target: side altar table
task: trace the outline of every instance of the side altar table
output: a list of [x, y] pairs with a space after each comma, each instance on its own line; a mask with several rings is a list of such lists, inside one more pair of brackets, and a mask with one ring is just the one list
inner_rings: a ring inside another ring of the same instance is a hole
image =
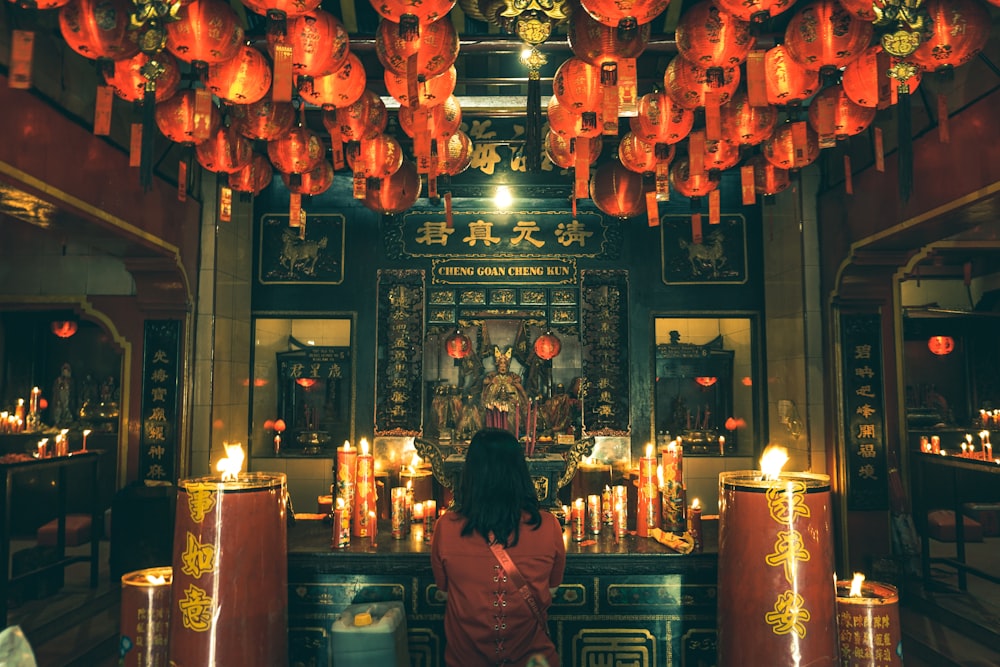
[[[704, 553], [681, 555], [651, 539], [627, 535], [616, 542], [609, 527], [579, 543], [573, 542], [566, 527], [567, 562], [564, 581], [555, 595], [549, 617], [550, 631], [565, 666], [594, 667], [625, 664], [638, 667], [714, 665], [716, 639], [717, 521], [706, 520], [704, 526]], [[381, 525], [374, 548], [368, 539], [354, 538], [346, 548], [331, 549], [332, 527], [327, 521], [298, 519], [288, 532], [289, 639], [290, 665], [330, 665], [332, 626], [340, 611], [352, 604], [401, 600], [405, 608], [411, 666], [434, 667], [443, 664], [445, 602], [434, 584], [430, 560], [430, 542], [424, 540], [422, 527], [415, 524], [409, 538], [393, 540], [386, 525]]]

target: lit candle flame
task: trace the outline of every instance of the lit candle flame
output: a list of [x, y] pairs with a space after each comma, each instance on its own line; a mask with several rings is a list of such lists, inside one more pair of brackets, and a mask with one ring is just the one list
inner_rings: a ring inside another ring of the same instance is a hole
[[773, 445], [767, 447], [762, 454], [760, 461], [761, 470], [765, 480], [773, 481], [777, 480], [785, 463], [789, 460], [787, 450], [783, 447]]
[[343, 446], [343, 451], [347, 452], [351, 450], [353, 448], [348, 440], [345, 440]]
[[418, 468], [421, 462], [421, 459], [418, 453], [415, 450], [412, 456], [411, 461], [410, 467], [414, 469]]
[[336, 506], [338, 510], [343, 510], [345, 506], [345, 501], [343, 497], [338, 497], [336, 500]]
[[966, 442], [971, 445], [973, 439], [972, 435], [967, 433], [965, 436]]
[[646, 446], [646, 458], [652, 458], [653, 454], [653, 447], [652, 443], [648, 443]]
[[92, 429], [86, 429], [81, 433], [85, 436], [89, 436], [92, 431], [90, 430]]
[[360, 442], [360, 452], [362, 456], [367, 456], [369, 453], [369, 446], [367, 440], [363, 437]]
[[241, 443], [232, 443], [224, 442], [223, 445], [225, 450], [226, 456], [220, 459], [216, 465], [216, 470], [221, 473], [222, 482], [231, 481], [236, 481], [241, 471], [245, 456]]
[[677, 447], [677, 442], [678, 441], [674, 440], [669, 443], [668, 442], [667, 451], [672, 454], [676, 453]]
[[145, 576], [148, 583], [152, 585], [162, 585], [166, 583], [166, 579], [165, 576], [159, 575], [146, 574]]
[[861, 586], [865, 579], [865, 575], [861, 573], [855, 573], [852, 580], [849, 595], [851, 597], [861, 597]]
[[698, 498], [694, 498], [691, 504], [691, 509], [694, 510], [700, 510], [700, 501]]

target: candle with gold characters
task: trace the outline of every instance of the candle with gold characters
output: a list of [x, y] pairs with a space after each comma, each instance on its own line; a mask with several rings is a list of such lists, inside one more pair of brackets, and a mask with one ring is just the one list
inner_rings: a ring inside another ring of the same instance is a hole
[[410, 527], [409, 506], [407, 500], [407, 489], [404, 487], [395, 487], [391, 489], [391, 534], [394, 539], [402, 539], [408, 535], [410, 531]]
[[170, 635], [170, 664], [175, 667], [206, 667], [220, 665], [279, 665], [287, 663], [287, 499], [285, 474], [275, 473], [240, 473], [244, 457], [241, 444], [225, 443], [226, 455], [216, 466], [221, 475], [182, 480], [178, 485], [173, 550], [173, 571]]
[[336, 497], [344, 499], [349, 516], [353, 516], [357, 461], [357, 450], [346, 440], [341, 448], [337, 450], [336, 491]]
[[433, 534], [434, 526], [437, 519], [437, 505], [435, 500], [428, 500], [424, 502], [424, 540], [429, 540]]
[[166, 667], [168, 663], [168, 642], [171, 600], [172, 567], [154, 567], [127, 573], [121, 577], [120, 636], [120, 649], [124, 654], [118, 664], [122, 667]]
[[768, 447], [761, 458], [761, 471], [720, 472], [720, 502], [718, 576], [718, 626], [717, 661], [718, 667], [743, 667], [747, 665], [798, 665], [814, 667], [834, 667], [838, 665], [831, 517], [830, 481], [827, 475], [804, 472], [788, 473], [780, 471], [788, 456], [782, 447]]
[[894, 586], [876, 582], [866, 582], [863, 574], [855, 573], [853, 581], [838, 581], [836, 585], [837, 595], [836, 601], [838, 634], [840, 639], [841, 667], [902, 667], [903, 661], [898, 591]]
[[661, 511], [659, 487], [657, 475], [657, 461], [653, 453], [653, 444], [647, 444], [645, 456], [640, 457], [637, 502], [636, 530], [639, 537], [649, 537], [649, 528], [660, 528], [660, 515]]
[[376, 511], [375, 494], [375, 484], [374, 461], [366, 439], [362, 439], [360, 443], [360, 453], [357, 458], [355, 485], [355, 500], [352, 530], [353, 535], [359, 537], [371, 537], [377, 529], [369, 517]]
[[692, 551], [700, 554], [703, 550], [702, 527], [702, 510], [699, 499], [695, 498], [688, 509], [688, 530], [694, 542]]
[[338, 497], [332, 510], [333, 517], [332, 548], [344, 548], [350, 544], [350, 532], [351, 514], [344, 498]]
[[601, 496], [594, 494], [587, 496], [587, 520], [589, 531], [592, 535], [600, 534], [602, 525], [602, 513]]
[[663, 473], [663, 480], [661, 492], [663, 530], [676, 533], [681, 533], [685, 530], [683, 474], [683, 448], [679, 441], [670, 441], [667, 447], [661, 450], [661, 457]]
[[585, 537], [585, 507], [583, 498], [576, 498], [573, 502], [571, 510], [571, 531], [572, 539], [576, 542], [582, 542]]

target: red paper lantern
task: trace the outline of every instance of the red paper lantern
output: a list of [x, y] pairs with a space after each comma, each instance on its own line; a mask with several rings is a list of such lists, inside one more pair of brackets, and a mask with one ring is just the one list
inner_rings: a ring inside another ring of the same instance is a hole
[[255, 13], [265, 16], [282, 19], [293, 18], [304, 15], [320, 6], [322, 0], [242, 0], [242, 4]]
[[560, 105], [571, 111], [580, 113], [585, 112], [594, 112], [601, 108], [603, 101], [603, 89], [601, 85], [600, 69], [577, 57], [572, 57], [563, 62], [556, 71], [553, 80], [553, 94]]
[[131, 12], [135, 8], [129, 0], [74, 0], [60, 8], [58, 17], [60, 32], [70, 48], [86, 58], [93, 59], [103, 58], [117, 61], [133, 57], [140, 51], [136, 39], [136, 33], [129, 30]]
[[756, 154], [746, 162], [753, 167], [755, 192], [767, 196], [778, 194], [788, 188], [790, 184], [790, 176], [788, 170], [777, 167], [772, 164], [761, 154]]
[[51, 332], [58, 337], [64, 339], [72, 337], [78, 330], [78, 323], [73, 320], [61, 320], [57, 321], [52, 321], [50, 325]]
[[234, 128], [220, 126], [207, 140], [200, 143], [196, 146], [196, 158], [199, 164], [208, 171], [216, 173], [233, 173], [239, 171], [250, 164], [253, 156], [253, 145], [251, 141], [241, 135]]
[[863, 21], [872, 22], [876, 19], [872, 0], [838, 0], [845, 10], [852, 14]]
[[371, 139], [362, 140], [357, 151], [348, 153], [348, 164], [353, 171], [370, 178], [385, 178], [395, 173], [401, 166], [403, 162], [403, 151], [398, 141], [392, 136], [381, 134]]
[[463, 333], [461, 329], [457, 329], [448, 336], [444, 342], [446, 353], [453, 359], [459, 360], [467, 357], [472, 352], [472, 343], [468, 336]]
[[302, 195], [315, 196], [327, 191], [332, 185], [334, 178], [334, 170], [332, 164], [324, 159], [317, 167], [308, 172], [301, 174], [298, 185], [293, 184], [291, 176], [283, 173], [282, 178], [288, 190], [293, 193]]
[[465, 132], [457, 130], [454, 134], [443, 141], [439, 141], [438, 150], [438, 159], [436, 173], [454, 176], [465, 171], [470, 166], [473, 154], [473, 143]]
[[[878, 107], [880, 81], [887, 80], [894, 96], [898, 90], [900, 83], [897, 79], [887, 76], [886, 72], [881, 70], [879, 64], [879, 56], [883, 50], [880, 45], [874, 45], [865, 50], [861, 56], [850, 63], [844, 69], [841, 82], [845, 93], [854, 103], [866, 107]], [[914, 93], [921, 82], [921, 74], [919, 70], [905, 82], [909, 93]], [[889, 60], [891, 65], [898, 63], [900, 59], [892, 55]], [[885, 103], [892, 103], [891, 99]]]
[[777, 167], [784, 169], [800, 169], [811, 164], [817, 159], [820, 152], [817, 133], [807, 125], [805, 129], [805, 141], [803, 145], [797, 146], [791, 123], [785, 123], [777, 128], [771, 138], [762, 143], [762, 153], [769, 162]]
[[316, 168], [325, 157], [325, 149], [318, 135], [304, 127], [298, 126], [292, 128], [285, 134], [277, 139], [268, 142], [267, 149], [268, 156], [275, 168], [280, 172], [294, 174], [303, 174]]
[[750, 105], [745, 91], [739, 89], [727, 103], [720, 108], [720, 118], [722, 130], [722, 138], [727, 143], [740, 146], [755, 146], [770, 137], [777, 123], [778, 116], [777, 111], [773, 106], [755, 107]]
[[928, 349], [934, 354], [938, 356], [945, 356], [951, 353], [955, 347], [955, 342], [953, 338], [949, 336], [944, 336], [938, 335], [936, 336], [931, 336], [928, 341]]
[[651, 32], [649, 24], [640, 25], [637, 30], [632, 31], [625, 35], [620, 35], [619, 31], [596, 20], [585, 11], [572, 11], [567, 30], [568, 43], [574, 55], [592, 65], [598, 67], [607, 62], [617, 63], [626, 58], [637, 58], [647, 46]]
[[296, 111], [290, 102], [274, 102], [268, 94], [257, 102], [245, 105], [233, 105], [231, 112], [232, 125], [242, 134], [251, 139], [267, 141], [273, 141], [284, 135], [294, 127], [296, 120]]
[[795, 0], [713, 0], [719, 7], [742, 20], [757, 23], [761, 23], [787, 10], [794, 4]]
[[650, 23], [666, 9], [670, 0], [634, 0], [626, 3], [619, 0], [581, 0], [581, 5], [594, 19], [605, 25], [617, 29], [625, 35], [639, 26]]
[[228, 175], [228, 185], [234, 191], [256, 195], [269, 185], [273, 176], [273, 169], [267, 158], [259, 154], [254, 154], [250, 164], [238, 171]]
[[727, 102], [738, 87], [741, 79], [741, 71], [738, 67], [722, 68], [721, 84], [715, 75], [710, 75], [707, 69], [692, 63], [679, 54], [671, 60], [664, 73], [664, 87], [671, 99], [677, 104], [690, 110], [705, 105], [707, 95], [714, 92], [720, 105]]
[[976, 0], [928, 0], [925, 6], [930, 19], [930, 33], [924, 36], [916, 50], [908, 59], [927, 72], [939, 71], [959, 66], [968, 62], [983, 49], [989, 37], [992, 24], [989, 11]]
[[334, 133], [336, 129], [343, 141], [359, 141], [363, 139], [371, 139], [385, 130], [388, 120], [388, 112], [380, 97], [370, 90], [366, 89], [355, 103], [343, 107], [339, 107], [334, 111], [327, 110], [323, 112], [322, 119], [324, 125], [330, 133]]
[[645, 194], [646, 190], [642, 176], [627, 169], [618, 162], [612, 161], [600, 165], [595, 171], [590, 183], [590, 195], [595, 205], [607, 215], [623, 219], [639, 215], [646, 210]]
[[277, 419], [274, 423], [273, 427], [276, 432], [280, 433], [286, 430], [286, 422], [282, 419]]
[[223, 62], [209, 65], [205, 77], [205, 86], [221, 99], [236, 104], [250, 104], [261, 100], [270, 89], [272, 78], [271, 67], [264, 55], [258, 50], [250, 46], [242, 46], [236, 56]]
[[349, 52], [349, 37], [347, 31], [338, 19], [328, 12], [321, 9], [315, 9], [289, 21], [284, 36], [277, 32], [271, 32], [268, 36], [268, 45], [273, 59], [275, 45], [279, 40], [292, 47], [292, 70], [296, 76], [318, 78], [332, 74], [344, 64]]
[[[127, 60], [116, 62], [113, 74], [105, 71], [104, 78], [106, 83], [112, 87], [116, 96], [128, 102], [143, 102], [147, 80], [140, 70], [151, 60], [148, 55], [140, 52]], [[178, 91], [181, 75], [176, 59], [167, 52], [162, 52], [156, 56], [156, 61], [162, 66], [163, 72], [155, 79], [155, 102], [160, 102], [174, 95]]]
[[554, 95], [549, 100], [547, 106], [547, 118], [550, 130], [555, 133], [568, 139], [579, 137], [591, 138], [601, 136], [602, 132], [602, 115], [600, 110], [577, 112], [559, 102]]
[[353, 53], [348, 54], [341, 67], [331, 74], [320, 77], [298, 77], [298, 88], [300, 96], [306, 101], [328, 111], [336, 108], [349, 106], [357, 101], [364, 92], [367, 80], [365, 71], [360, 59]]
[[[222, 121], [221, 115], [217, 107], [213, 104], [207, 121], [208, 125], [208, 132], [204, 135], [200, 135], [196, 124], [195, 103], [195, 91], [191, 89], [185, 89], [156, 105], [155, 114], [156, 123], [162, 134], [170, 140], [177, 143], [188, 144], [199, 143], [214, 135]], [[196, 134], [205, 138], [196, 138]]]
[[561, 352], [561, 341], [552, 331], [547, 331], [535, 340], [534, 347], [535, 354], [542, 360], [549, 361], [555, 358]]
[[[446, 17], [423, 26], [418, 38], [406, 39], [401, 35], [399, 24], [388, 20], [380, 22], [376, 32], [375, 42], [376, 54], [384, 68], [400, 76], [414, 76], [424, 79], [430, 78], [443, 73], [456, 62], [459, 51], [459, 41], [453, 23]], [[415, 63], [410, 59], [416, 55]], [[411, 63], [416, 66], [411, 69]]]
[[404, 161], [403, 165], [393, 174], [384, 180], [379, 188], [367, 188], [365, 199], [361, 202], [368, 208], [383, 214], [395, 214], [403, 212], [412, 206], [419, 197], [422, 184], [415, 163], [408, 161]]
[[317, 380], [314, 378], [300, 377], [295, 380], [296, 384], [304, 388], [304, 389], [308, 389], [312, 387], [316, 384]]
[[695, 378], [696, 383], [703, 387], [708, 388], [716, 384], [718, 380], [718, 378], [714, 376], [699, 376]]
[[29, 0], [18, 3], [21, 6], [26, 8], [29, 7], [36, 10], [47, 10], [60, 8], [68, 4], [72, 0]]
[[644, 95], [638, 99], [638, 115], [630, 120], [630, 129], [639, 138], [646, 142], [672, 144], [679, 142], [688, 136], [694, 124], [694, 112], [674, 102], [669, 95], [662, 91]]
[[455, 66], [451, 66], [441, 74], [417, 83], [417, 100], [411, 100], [406, 77], [397, 75], [387, 70], [384, 73], [384, 79], [388, 93], [403, 106], [426, 106], [430, 107], [444, 102], [453, 94], [457, 81], [457, 72]]
[[618, 152], [619, 159], [624, 167], [639, 174], [655, 173], [658, 164], [667, 164], [673, 159], [675, 152], [675, 145], [661, 144], [657, 145], [643, 141], [633, 133], [629, 132], [624, 135], [619, 143]]
[[166, 22], [167, 36], [166, 49], [180, 60], [188, 63], [209, 65], [226, 61], [236, 56], [243, 44], [244, 34], [236, 14], [229, 4], [221, 0], [192, 0], [180, 8], [177, 21]]
[[805, 67], [812, 70], [841, 69], [864, 52], [869, 45], [873, 34], [873, 25], [856, 17], [842, 7], [837, 0], [817, 0], [796, 12], [785, 29], [784, 42], [788, 55]]
[[703, 162], [704, 169], [709, 170], [723, 171], [736, 165], [740, 160], [740, 152], [739, 145], [730, 143], [720, 140], [711, 140], [704, 138], [705, 130], [700, 129], [692, 132], [690, 137], [698, 137], [704, 147]]
[[[708, 0], [701, 0], [684, 11], [678, 23], [675, 35], [678, 51], [688, 61], [706, 69], [727, 68], [737, 66], [745, 61], [756, 40], [751, 32], [749, 22], [738, 18], [723, 10]], [[721, 72], [717, 72], [714, 76], [721, 76]]]
[[797, 105], [813, 96], [820, 88], [819, 71], [808, 69], [789, 56], [786, 48], [780, 44], [766, 51], [764, 59], [765, 63], [765, 82], [767, 99], [769, 104], [780, 106]]
[[575, 167], [575, 154], [573, 150], [576, 141], [590, 141], [589, 147], [590, 165], [596, 164], [603, 147], [603, 139], [601, 135], [589, 138], [583, 137], [575, 139], [549, 131], [545, 136], [543, 143], [545, 154], [551, 162], [562, 169], [571, 169]]
[[398, 115], [399, 124], [404, 133], [413, 139], [416, 135], [415, 122], [415, 114], [427, 113], [426, 127], [423, 131], [433, 139], [446, 139], [458, 131], [462, 118], [461, 108], [456, 97], [452, 95], [443, 103], [426, 109], [422, 108], [400, 107]]
[[822, 129], [820, 114], [821, 105], [825, 103], [832, 104], [833, 117], [831, 130], [838, 140], [859, 134], [870, 126], [875, 119], [876, 111], [875, 107], [866, 107], [855, 103], [849, 98], [841, 85], [837, 84], [823, 89], [818, 93], [810, 104], [808, 110], [808, 120], [810, 127], [820, 133]]
[[670, 167], [670, 181], [674, 189], [683, 196], [694, 199], [705, 196], [710, 192], [718, 188], [720, 182], [718, 176], [710, 175], [709, 171], [705, 170], [698, 174], [691, 174], [689, 160], [686, 156], [675, 161]]
[[416, 38], [420, 36], [421, 29], [445, 17], [455, 5], [455, 0], [380, 0], [376, 2], [372, 2], [372, 6], [382, 18], [400, 25], [399, 32], [404, 38]]

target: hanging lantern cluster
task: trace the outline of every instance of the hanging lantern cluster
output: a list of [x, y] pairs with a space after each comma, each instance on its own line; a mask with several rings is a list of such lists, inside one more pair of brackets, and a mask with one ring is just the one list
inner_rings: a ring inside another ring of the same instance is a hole
[[[878, 111], [896, 106], [900, 197], [906, 200], [912, 176], [908, 99], [925, 76], [961, 68], [985, 48], [992, 22], [984, 0], [811, 0], [699, 0], [685, 4], [676, 19], [676, 51], [652, 91], [639, 91], [635, 63], [648, 47], [651, 31], [668, 6], [667, 0], [558, 0], [551, 3], [460, 0], [465, 14], [520, 36], [528, 46], [538, 46], [563, 22], [572, 54], [556, 68], [547, 109], [538, 102], [538, 73], [545, 59], [537, 49], [522, 59], [530, 73], [525, 153], [529, 171], [542, 153], [557, 167], [573, 171], [572, 205], [587, 197], [606, 215], [627, 219], [645, 212], [654, 225], [658, 203], [675, 193], [693, 200], [708, 197], [710, 217], [718, 213], [721, 172], [740, 168], [744, 204], [785, 190], [793, 173], [815, 162], [822, 152], [870, 129]], [[142, 110], [142, 120], [133, 124], [132, 149], [144, 186], [150, 186], [154, 130], [185, 148], [178, 180], [183, 195], [190, 164], [226, 176], [229, 188], [250, 195], [263, 191], [277, 171], [290, 193], [289, 221], [305, 237], [303, 199], [327, 192], [338, 169], [352, 169], [354, 198], [377, 213], [394, 214], [414, 205], [427, 182], [427, 197], [438, 197], [438, 182], [467, 170], [475, 153], [472, 140], [462, 129], [462, 111], [456, 95], [459, 38], [449, 14], [456, 0], [370, 0], [380, 18], [374, 45], [386, 90], [399, 103], [398, 126], [410, 140], [406, 147], [387, 133], [389, 114], [380, 96], [367, 87], [368, 73], [351, 49], [346, 27], [316, 0], [242, 0], [246, 9], [267, 19], [266, 40], [247, 41], [236, 11], [224, 0], [51, 0], [37, 3], [38, 10], [57, 9], [60, 33], [72, 50], [96, 62], [102, 76], [94, 132], [106, 133], [112, 95]], [[763, 49], [756, 42], [761, 23], [784, 14], [779, 42]], [[304, 121], [307, 106], [321, 110], [329, 145]], [[939, 99], [940, 124], [947, 124], [947, 104]]]

